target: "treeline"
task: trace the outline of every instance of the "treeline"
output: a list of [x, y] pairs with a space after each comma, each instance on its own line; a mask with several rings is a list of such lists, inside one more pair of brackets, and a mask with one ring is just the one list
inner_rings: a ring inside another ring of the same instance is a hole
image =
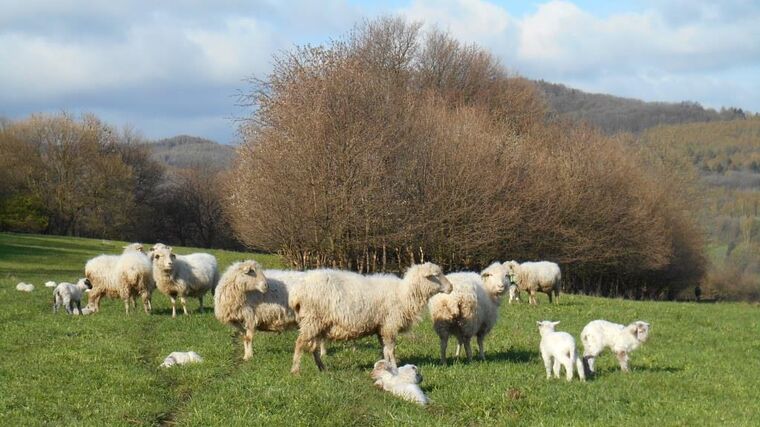
[[0, 123], [0, 230], [30, 232], [151, 242], [157, 241], [208, 247], [237, 247], [222, 213], [219, 186], [219, 171], [204, 165], [182, 168], [169, 168], [151, 158], [151, 146], [129, 129], [119, 131], [90, 114], [77, 118], [67, 114], [35, 115], [20, 121], [4, 121]]
[[701, 204], [699, 208], [701, 223], [707, 231], [710, 243], [710, 267], [703, 287], [708, 295], [727, 299], [760, 300], [760, 169], [760, 118], [755, 117], [742, 120], [707, 123], [696, 123], [653, 128], [641, 135], [641, 142], [660, 151], [668, 150], [673, 158], [681, 158], [692, 163], [702, 178]]
[[553, 114], [565, 119], [585, 121], [598, 127], [608, 134], [614, 134], [622, 132], [638, 133], [659, 125], [730, 120], [748, 117], [749, 115], [740, 109], [734, 108], [723, 108], [719, 111], [702, 107], [699, 103], [693, 102], [668, 103], [664, 102], [649, 102], [603, 94], [590, 93], [541, 80], [537, 82], [545, 96]]
[[449, 270], [481, 268], [494, 260], [552, 260], [562, 263], [566, 289], [600, 294], [639, 297], [674, 296], [680, 290], [698, 283], [704, 272], [702, 235], [695, 221], [688, 174], [679, 175], [666, 156], [624, 138], [611, 138], [591, 128], [552, 118], [537, 87], [530, 81], [509, 74], [489, 53], [473, 45], [465, 45], [440, 32], [422, 33], [418, 25], [387, 17], [358, 26], [346, 36], [322, 47], [302, 47], [276, 55], [273, 70], [265, 79], [254, 79], [246, 100], [253, 108], [241, 131], [244, 137], [227, 187], [229, 212], [236, 236], [250, 248], [279, 252], [297, 268], [332, 266], [363, 271], [397, 271], [414, 262], [433, 260]]

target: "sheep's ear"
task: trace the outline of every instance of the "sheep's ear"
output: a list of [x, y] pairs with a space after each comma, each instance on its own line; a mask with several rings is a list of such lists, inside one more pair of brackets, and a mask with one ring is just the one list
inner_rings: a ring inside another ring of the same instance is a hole
[[173, 260], [176, 259], [176, 254], [172, 253], [171, 255], [171, 259]]
[[560, 322], [561, 321], [557, 321], [555, 322], [551, 322], [552, 326], [555, 326], [559, 324]]
[[248, 273], [255, 272], [255, 266], [252, 264], [248, 264], [245, 268], [245, 273]]
[[536, 321], [536, 322], [538, 326], [542, 326], [543, 322], [541, 321]]
[[483, 273], [482, 272], [481, 277], [485, 279], [486, 278], [491, 276], [491, 274], [489, 273]]

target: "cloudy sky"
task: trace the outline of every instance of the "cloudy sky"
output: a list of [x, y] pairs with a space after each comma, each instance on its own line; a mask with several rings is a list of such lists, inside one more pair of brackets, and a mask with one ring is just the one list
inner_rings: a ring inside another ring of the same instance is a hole
[[654, 101], [695, 101], [709, 107], [734, 106], [757, 113], [760, 109], [760, 3], [755, 0], [651, 0], [547, 1], [425, 0], [361, 1], [187, 0], [179, 1], [129, 0], [4, 0], [0, 17], [0, 117], [18, 119], [34, 112], [92, 112], [116, 126], [131, 125], [152, 140], [187, 133], [226, 143], [236, 142], [234, 118], [245, 113], [235, 105], [237, 90], [246, 90], [245, 77], [267, 75], [273, 52], [306, 43], [319, 44], [345, 33], [356, 21], [382, 15], [402, 15], [448, 31], [462, 41], [475, 42], [493, 51], [509, 69], [529, 78], [542, 79], [586, 90]]

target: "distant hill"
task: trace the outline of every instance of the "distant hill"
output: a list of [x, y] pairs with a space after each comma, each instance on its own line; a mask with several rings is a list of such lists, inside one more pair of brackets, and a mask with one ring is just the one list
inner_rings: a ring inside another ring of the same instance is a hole
[[184, 135], [163, 139], [149, 144], [153, 151], [152, 158], [155, 160], [172, 167], [184, 168], [204, 164], [208, 165], [215, 169], [225, 169], [229, 167], [235, 154], [233, 147], [217, 143], [207, 139]]
[[584, 120], [599, 127], [605, 132], [611, 134], [622, 132], [638, 133], [644, 130], [658, 125], [731, 120], [746, 117], [745, 111], [735, 108], [717, 110], [704, 108], [700, 104], [693, 102], [667, 103], [663, 102], [645, 102], [640, 100], [587, 92], [540, 80], [536, 84], [544, 93], [551, 110], [559, 117], [575, 120]]

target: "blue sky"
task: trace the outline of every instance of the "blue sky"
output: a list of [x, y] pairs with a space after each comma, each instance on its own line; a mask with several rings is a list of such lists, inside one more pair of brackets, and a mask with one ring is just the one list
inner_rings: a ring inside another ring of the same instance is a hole
[[400, 15], [443, 29], [463, 41], [477, 43], [493, 52], [509, 70], [527, 77], [561, 83], [584, 90], [655, 101], [695, 101], [709, 107], [734, 106], [758, 113], [760, 106], [760, 2], [747, 0], [707, 1], [696, 0], [574, 1], [394, 0], [390, 2], [342, 0], [276, 2], [269, 0], [192, 0], [165, 2], [150, 0], [5, 0], [0, 15], [0, 116], [16, 120], [35, 112], [92, 112], [115, 126], [130, 125], [152, 140], [184, 133], [201, 136], [225, 143], [236, 142], [234, 118], [246, 113], [236, 105], [235, 93], [247, 89], [244, 78], [265, 75], [270, 70], [272, 53], [304, 43], [320, 44], [346, 32], [356, 21], [381, 15]]

